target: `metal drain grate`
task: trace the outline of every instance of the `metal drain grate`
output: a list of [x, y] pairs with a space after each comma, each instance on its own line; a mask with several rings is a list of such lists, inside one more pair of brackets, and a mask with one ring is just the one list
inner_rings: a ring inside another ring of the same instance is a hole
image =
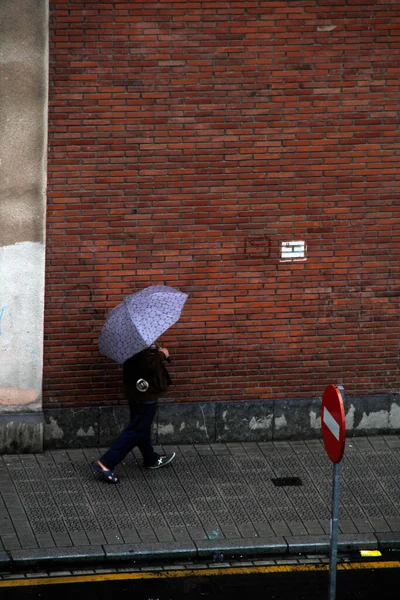
[[277, 487], [292, 486], [301, 486], [302, 482], [300, 478], [298, 477], [284, 477], [280, 478], [272, 478], [271, 480], [273, 484]]

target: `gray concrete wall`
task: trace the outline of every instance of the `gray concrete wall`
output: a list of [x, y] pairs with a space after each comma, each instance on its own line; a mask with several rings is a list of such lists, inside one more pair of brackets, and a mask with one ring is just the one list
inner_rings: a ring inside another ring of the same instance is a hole
[[0, 7], [0, 278], [0, 452], [41, 450], [44, 426], [38, 426], [38, 419], [23, 418], [24, 413], [37, 416], [42, 413], [42, 375], [45, 238], [48, 65], [48, 0], [1, 0]]
[[[304, 399], [286, 399], [262, 401], [184, 403], [167, 402], [160, 404], [153, 425], [153, 443], [161, 445], [176, 444], [279, 441], [312, 439], [321, 437], [321, 398]], [[44, 410], [45, 420], [44, 447], [50, 449], [59, 448], [108, 447], [120, 433], [129, 420], [129, 410], [127, 406], [97, 407], [92, 408], [48, 409]], [[382, 394], [376, 395], [345, 397], [344, 401], [347, 437], [392, 434], [400, 434], [400, 394]]]

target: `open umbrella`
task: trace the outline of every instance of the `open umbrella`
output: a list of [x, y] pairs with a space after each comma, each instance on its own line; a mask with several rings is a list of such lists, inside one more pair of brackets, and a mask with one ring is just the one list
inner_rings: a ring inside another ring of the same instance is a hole
[[161, 285], [157, 286], [151, 286], [128, 296], [110, 312], [99, 336], [99, 348], [101, 353], [121, 364], [134, 355], [149, 347], [169, 328], [179, 320], [184, 305], [187, 299], [188, 295], [172, 287]]

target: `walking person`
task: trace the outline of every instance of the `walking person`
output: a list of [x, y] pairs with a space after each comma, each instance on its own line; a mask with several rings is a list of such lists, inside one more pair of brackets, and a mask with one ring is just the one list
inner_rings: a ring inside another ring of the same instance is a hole
[[154, 451], [151, 441], [151, 430], [157, 407], [157, 399], [168, 391], [171, 380], [164, 363], [169, 360], [169, 350], [156, 343], [161, 335], [179, 320], [184, 305], [189, 295], [169, 286], [155, 285], [129, 295], [109, 313], [99, 336], [99, 349], [102, 354], [122, 365], [125, 395], [129, 403], [130, 411], [130, 423], [101, 458], [92, 462], [92, 468], [108, 482], [115, 484], [120, 480], [114, 475], [114, 469], [131, 450], [137, 446], [142, 454], [144, 466], [151, 469], [155, 469], [168, 465], [176, 455], [159, 455]]
[[138, 446], [143, 458], [143, 465], [150, 469], [157, 469], [171, 463], [175, 456], [175, 452], [169, 455], [159, 455], [154, 451], [151, 440], [151, 430], [157, 407], [158, 398], [165, 395], [172, 382], [168, 372], [165, 366], [165, 362], [170, 360], [168, 349], [155, 343], [123, 362], [123, 379], [125, 395], [129, 403], [130, 413], [130, 420], [129, 424], [104, 455], [97, 460], [92, 462], [93, 469], [106, 481], [113, 484], [119, 483], [119, 479], [114, 472], [115, 468], [134, 447]]

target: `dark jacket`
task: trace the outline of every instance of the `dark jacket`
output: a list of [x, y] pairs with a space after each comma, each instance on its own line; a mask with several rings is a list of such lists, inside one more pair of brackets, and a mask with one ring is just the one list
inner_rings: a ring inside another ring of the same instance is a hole
[[[130, 402], [154, 402], [167, 393], [167, 389], [172, 382], [164, 363], [166, 359], [165, 354], [156, 348], [148, 348], [124, 362], [123, 367], [123, 379], [125, 395]], [[149, 389], [145, 392], [137, 390], [137, 382], [141, 379], [149, 383]], [[163, 390], [155, 392], [154, 389]]]

